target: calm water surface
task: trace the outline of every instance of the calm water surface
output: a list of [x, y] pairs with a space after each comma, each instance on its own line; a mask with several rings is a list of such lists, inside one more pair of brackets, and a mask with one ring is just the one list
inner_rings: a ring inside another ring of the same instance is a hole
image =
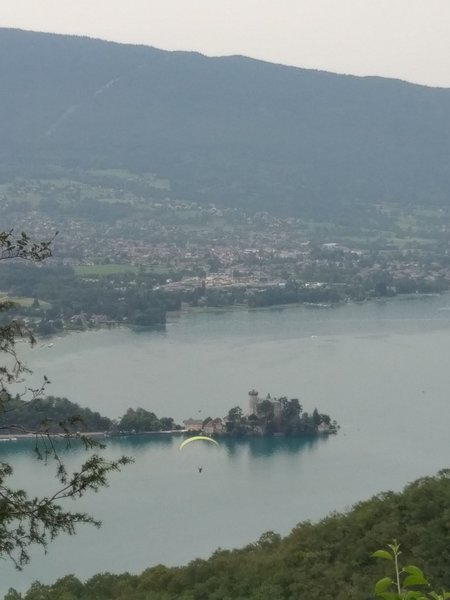
[[[84, 500], [82, 506], [104, 522], [101, 530], [83, 526], [75, 537], [62, 537], [50, 546], [48, 556], [34, 551], [32, 563], [19, 574], [6, 563], [1, 564], [0, 594], [12, 586], [23, 589], [34, 580], [51, 581], [70, 572], [84, 579], [100, 571], [137, 572], [157, 563], [182, 564], [196, 557], [206, 557], [218, 547], [238, 547], [257, 539], [263, 531], [274, 530], [286, 535], [299, 520], [319, 519], [332, 510], [342, 510], [385, 489], [401, 489], [407, 482], [449, 466], [448, 422], [449, 418], [450, 297], [444, 296], [368, 303], [328, 309], [298, 307], [268, 310], [184, 314], [167, 325], [166, 331], [137, 333], [124, 329], [75, 334], [55, 339], [51, 349], [46, 345], [22, 352], [34, 373], [27, 383], [37, 384], [45, 373], [52, 382], [49, 393], [62, 395], [111, 417], [121, 416], [127, 408], [141, 406], [161, 416], [172, 416], [179, 421], [189, 417], [224, 416], [230, 407], [240, 405], [246, 410], [247, 391], [254, 387], [261, 393], [299, 398], [307, 412], [316, 407], [336, 418], [342, 427], [338, 436], [319, 440], [252, 439], [223, 442], [220, 448], [194, 443], [179, 453], [179, 438], [131, 438], [109, 441], [106, 454], [113, 457], [128, 453], [137, 462], [113, 478], [109, 490]], [[39, 491], [51, 482], [50, 470], [34, 463], [27, 441], [0, 445], [0, 458], [14, 459], [17, 481]], [[83, 455], [76, 450], [66, 456], [69, 465], [76, 466]]]

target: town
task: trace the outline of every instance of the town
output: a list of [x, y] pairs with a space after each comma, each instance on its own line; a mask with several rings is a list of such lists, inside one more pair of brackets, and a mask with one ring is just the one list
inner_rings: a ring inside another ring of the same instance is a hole
[[151, 177], [143, 178], [98, 173], [85, 179], [19, 180], [0, 185], [0, 216], [5, 224], [18, 233], [24, 229], [35, 240], [52, 240], [52, 257], [43, 265], [3, 265], [0, 274], [0, 295], [17, 301], [16, 311], [38, 334], [47, 335], [61, 331], [122, 324], [140, 326], [164, 325], [167, 313], [187, 307], [259, 307], [297, 303], [328, 306], [347, 301], [362, 301], [404, 294], [439, 293], [448, 289], [450, 280], [450, 210], [441, 207], [406, 210], [393, 204], [373, 206], [360, 214], [354, 213], [343, 222], [326, 223], [313, 214], [307, 218], [275, 216], [265, 212], [250, 214], [238, 208], [223, 208], [213, 204], [203, 205], [171, 198], [168, 183]]

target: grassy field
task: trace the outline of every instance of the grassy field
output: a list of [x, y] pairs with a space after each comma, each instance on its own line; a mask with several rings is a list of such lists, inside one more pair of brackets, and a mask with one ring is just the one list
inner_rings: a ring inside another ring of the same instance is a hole
[[136, 174], [124, 169], [102, 169], [98, 170], [91, 170], [87, 173], [103, 177], [110, 177], [115, 179], [118, 181], [123, 181], [125, 188], [127, 183], [131, 182], [136, 183], [143, 183], [153, 188], [170, 190], [170, 183], [168, 179], [161, 178], [153, 174], [148, 173]]
[[[34, 298], [28, 297], [5, 296], [5, 297], [0, 298], [0, 300], [7, 300], [15, 303], [19, 305], [25, 307], [31, 307], [34, 301]], [[50, 308], [51, 304], [42, 300], [39, 300], [40, 306], [45, 309]]]
[[127, 264], [102, 264], [100, 265], [86, 265], [76, 266], [74, 269], [77, 276], [83, 277], [108, 275], [132, 272], [133, 273], [138, 273], [139, 267]]

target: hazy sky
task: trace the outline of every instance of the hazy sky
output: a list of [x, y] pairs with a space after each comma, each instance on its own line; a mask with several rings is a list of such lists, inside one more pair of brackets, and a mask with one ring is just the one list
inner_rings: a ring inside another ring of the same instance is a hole
[[123, 42], [141, 43], [165, 49], [196, 50], [209, 55], [241, 54], [274, 62], [345, 73], [383, 75], [431, 85], [450, 86], [450, 0], [0, 0], [0, 26], [65, 33], [73, 33]]

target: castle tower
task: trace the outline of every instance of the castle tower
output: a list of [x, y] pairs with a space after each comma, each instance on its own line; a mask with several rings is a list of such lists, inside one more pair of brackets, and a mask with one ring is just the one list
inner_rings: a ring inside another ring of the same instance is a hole
[[258, 391], [254, 390], [249, 391], [248, 393], [248, 397], [249, 415], [256, 415], [257, 413], [257, 407], [259, 399], [258, 398]]

